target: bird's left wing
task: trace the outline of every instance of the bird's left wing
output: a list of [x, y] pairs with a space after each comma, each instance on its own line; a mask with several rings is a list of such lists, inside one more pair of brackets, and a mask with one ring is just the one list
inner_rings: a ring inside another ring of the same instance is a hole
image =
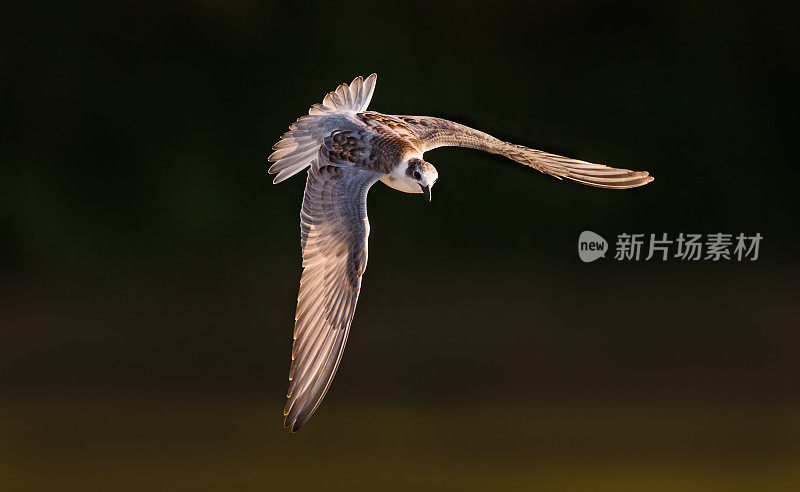
[[477, 149], [501, 155], [527, 166], [561, 179], [565, 178], [582, 184], [609, 189], [626, 189], [644, 185], [655, 179], [646, 171], [634, 171], [606, 166], [548, 153], [503, 141], [488, 134], [446, 119], [422, 116], [396, 116], [411, 127], [418, 136], [423, 152], [444, 146], [456, 146]]
[[324, 397], [334, 376], [343, 352], [359, 294], [362, 276], [367, 265], [367, 245], [369, 230], [366, 205], [367, 190], [381, 177], [381, 173], [348, 165], [333, 165], [324, 152], [320, 152], [317, 162], [313, 163], [308, 173], [301, 215], [301, 240], [303, 260], [303, 270], [298, 298], [290, 374], [284, 425], [295, 431], [307, 422]]

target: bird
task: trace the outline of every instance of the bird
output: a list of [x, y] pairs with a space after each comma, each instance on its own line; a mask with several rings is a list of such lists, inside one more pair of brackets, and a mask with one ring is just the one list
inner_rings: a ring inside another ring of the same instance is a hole
[[439, 177], [436, 168], [422, 158], [425, 152], [444, 146], [466, 147], [504, 156], [516, 162], [552, 176], [599, 188], [624, 189], [642, 186], [654, 180], [648, 172], [619, 169], [552, 154], [503, 141], [483, 132], [446, 119], [426, 116], [387, 115], [367, 109], [375, 89], [377, 74], [365, 78], [358, 76], [349, 84], [343, 83], [293, 123], [273, 147], [268, 172], [275, 175], [273, 183], [277, 184], [308, 168], [300, 216], [302, 271], [295, 315], [287, 400], [284, 409], [284, 426], [296, 432], [311, 418], [327, 393], [341, 360], [356, 307], [366, 266], [370, 227], [367, 215], [367, 196], [370, 188], [379, 181], [398, 191], [422, 195], [430, 203], [432, 188]]

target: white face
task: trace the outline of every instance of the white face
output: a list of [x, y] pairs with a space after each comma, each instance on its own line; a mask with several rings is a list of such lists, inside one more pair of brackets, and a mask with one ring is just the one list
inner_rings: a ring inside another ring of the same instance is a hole
[[418, 194], [423, 193], [423, 188], [427, 186], [429, 190], [438, 178], [438, 173], [432, 165], [419, 159], [409, 159], [393, 170], [393, 172], [382, 177], [380, 180], [390, 187], [406, 193], [414, 193]]

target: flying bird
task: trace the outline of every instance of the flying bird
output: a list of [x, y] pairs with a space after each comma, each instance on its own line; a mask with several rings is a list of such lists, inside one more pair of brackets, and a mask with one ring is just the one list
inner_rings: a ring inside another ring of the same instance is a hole
[[445, 119], [425, 116], [386, 115], [367, 109], [373, 94], [377, 77], [374, 73], [365, 79], [359, 77], [327, 94], [321, 104], [315, 104], [284, 133], [268, 159], [272, 164], [268, 173], [277, 174], [273, 182], [279, 183], [307, 168], [307, 177], [300, 217], [303, 268], [297, 303], [284, 425], [296, 432], [306, 423], [318, 407], [330, 386], [342, 356], [355, 310], [367, 261], [369, 226], [366, 200], [369, 189], [379, 181], [399, 191], [424, 195], [428, 202], [439, 175], [435, 167], [423, 159], [424, 152], [443, 146], [453, 146], [477, 149], [501, 155], [546, 174], [601, 188], [624, 189], [645, 185], [654, 179], [647, 172], [619, 169], [551, 154], [503, 141], [488, 134]]

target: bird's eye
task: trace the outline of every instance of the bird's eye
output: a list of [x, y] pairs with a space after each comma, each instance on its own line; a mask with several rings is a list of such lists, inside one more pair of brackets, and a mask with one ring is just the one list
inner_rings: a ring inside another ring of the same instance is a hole
[[417, 180], [421, 179], [421, 175], [419, 171], [414, 171], [413, 176], [416, 180]]

